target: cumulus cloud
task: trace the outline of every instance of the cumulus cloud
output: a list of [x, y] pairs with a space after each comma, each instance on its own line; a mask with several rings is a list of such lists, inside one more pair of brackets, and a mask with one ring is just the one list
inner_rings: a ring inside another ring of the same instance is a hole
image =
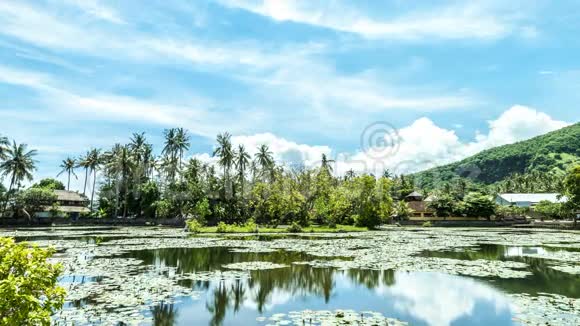
[[463, 316], [472, 315], [476, 305], [485, 302], [494, 306], [496, 313], [508, 312], [512, 309], [509, 299], [493, 288], [471, 279], [455, 276], [432, 273], [416, 273], [412, 275], [405, 273], [396, 273], [396, 283], [390, 287], [381, 287], [375, 290], [378, 294], [394, 298], [396, 302], [395, 307], [398, 310], [425, 321], [431, 325], [440, 326], [452, 325], [455, 320]]
[[[515, 105], [504, 112], [496, 119], [488, 122], [489, 130], [487, 134], [476, 134], [474, 141], [462, 141], [453, 129], [442, 128], [426, 117], [419, 118], [409, 125], [396, 131], [390, 131], [380, 136], [390, 138], [378, 143], [387, 144], [388, 148], [369, 148], [351, 153], [337, 153], [328, 146], [313, 146], [306, 144], [301, 144], [282, 138], [270, 133], [266, 133], [247, 136], [236, 136], [231, 139], [234, 145], [243, 144], [252, 155], [256, 152], [256, 148], [263, 144], [268, 145], [279, 163], [290, 165], [300, 162], [306, 167], [317, 167], [320, 163], [321, 154], [325, 154], [336, 160], [334, 164], [334, 172], [340, 175], [351, 169], [355, 172], [381, 174], [386, 168], [396, 174], [411, 173], [460, 160], [483, 150], [528, 139], [570, 125], [566, 122], [555, 120], [548, 115], [535, 109], [520, 105]], [[201, 155], [208, 162], [212, 162], [209, 157]]]
[[400, 142], [393, 153], [389, 152], [383, 157], [369, 156], [367, 152], [358, 152], [349, 159], [342, 162], [340, 171], [351, 168], [356, 169], [350, 166], [352, 162], [357, 166], [365, 166], [366, 172], [381, 173], [384, 169], [388, 169], [398, 174], [415, 172], [460, 160], [489, 148], [513, 143], [524, 140], [562, 128], [570, 124], [566, 122], [556, 120], [548, 115], [533, 108], [520, 105], [515, 105], [504, 112], [496, 119], [488, 122], [489, 130], [487, 134], [476, 133], [474, 142], [461, 141], [453, 129], [446, 129], [438, 126], [431, 120], [424, 117], [415, 121], [410, 125], [399, 130]]

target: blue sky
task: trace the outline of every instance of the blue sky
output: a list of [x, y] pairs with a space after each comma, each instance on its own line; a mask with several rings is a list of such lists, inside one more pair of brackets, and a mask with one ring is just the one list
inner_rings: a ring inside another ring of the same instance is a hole
[[[281, 161], [304, 161], [314, 165], [322, 152], [338, 158], [337, 169], [379, 170], [385, 168], [409, 172], [459, 159], [483, 149], [532, 137], [578, 121], [580, 94], [580, 4], [576, 1], [404, 1], [330, 1], [238, 0], [194, 1], [166, 0], [138, 1], [60, 0], [30, 1], [2, 0], [0, 10], [0, 133], [39, 150], [38, 177], [56, 176], [61, 159], [81, 154], [91, 147], [107, 148], [116, 142], [127, 142], [132, 132], [144, 131], [160, 151], [163, 128], [186, 127], [193, 136], [191, 154], [208, 161], [216, 133], [228, 131], [234, 135], [234, 142], [254, 146], [267, 142]], [[377, 159], [366, 155], [360, 139], [364, 129], [378, 120], [396, 128], [397, 149]]]

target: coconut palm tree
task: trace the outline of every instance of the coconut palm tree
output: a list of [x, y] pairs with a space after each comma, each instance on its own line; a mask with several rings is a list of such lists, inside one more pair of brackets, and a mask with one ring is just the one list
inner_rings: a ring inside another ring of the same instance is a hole
[[353, 169], [349, 169], [345, 174], [344, 176], [344, 180], [346, 181], [353, 180], [356, 175], [355, 171]]
[[174, 128], [164, 130], [165, 144], [162, 153], [164, 156], [164, 163], [169, 163], [174, 166], [168, 167], [166, 166], [164, 169], [171, 172], [168, 176], [172, 183], [175, 179], [175, 175], [177, 172], [178, 168], [177, 166], [179, 162], [178, 157], [179, 150], [178, 147], [177, 129]]
[[234, 163], [234, 153], [232, 149], [231, 139], [231, 135], [227, 132], [222, 134], [218, 134], [217, 139], [218, 147], [214, 150], [213, 155], [218, 157], [218, 164], [223, 167], [224, 177], [224, 185], [229, 179], [229, 172], [231, 168]]
[[133, 133], [128, 146], [132, 153], [135, 158], [137, 164], [141, 164], [144, 159], [145, 149], [147, 145], [146, 137], [144, 132], [140, 133]]
[[333, 170], [332, 166], [329, 164], [335, 162], [335, 160], [328, 159], [326, 155], [327, 154], [322, 154], [321, 163], [321, 168], [322, 170], [327, 172], [330, 174]]
[[116, 146], [111, 153], [108, 154], [108, 161], [106, 167], [109, 172], [110, 173], [117, 178], [117, 186], [115, 215], [117, 215], [120, 198], [119, 197], [119, 188], [123, 187], [124, 194], [123, 217], [127, 216], [128, 199], [129, 191], [129, 177], [133, 170], [135, 165], [131, 155], [131, 152], [128, 146]]
[[0, 135], [0, 160], [3, 160], [7, 158], [7, 151], [10, 145], [8, 138]]
[[184, 128], [177, 128], [175, 132], [175, 149], [178, 154], [179, 158], [179, 167], [180, 169], [182, 165], [182, 161], [184, 153], [189, 150], [190, 146], [190, 137], [187, 132]]
[[238, 178], [240, 182], [241, 188], [241, 193], [243, 197], [244, 191], [245, 173], [250, 162], [250, 156], [245, 149], [244, 145], [240, 144], [237, 151], [234, 153], [235, 157], [235, 164], [238, 171]]
[[0, 166], [0, 171], [3, 176], [10, 176], [10, 183], [3, 210], [2, 215], [5, 213], [10, 197], [10, 193], [15, 186], [19, 188], [21, 182], [25, 180], [32, 180], [33, 177], [32, 172], [36, 169], [34, 157], [37, 153], [36, 150], [27, 150], [27, 144], [17, 144], [14, 140], [12, 146], [6, 149], [6, 159]]
[[147, 178], [151, 178], [156, 164], [156, 159], [153, 153], [153, 146], [150, 144], [146, 144], [144, 149], [143, 156], [143, 166], [145, 175]]
[[77, 167], [81, 167], [85, 170], [85, 174], [83, 191], [83, 195], [87, 194], [86, 193], [86, 189], [88, 180], [89, 169], [90, 169], [89, 165], [90, 155], [90, 151], [87, 151], [84, 156], [82, 156], [78, 159], [78, 163]]
[[97, 171], [100, 166], [102, 162], [102, 158], [101, 156], [100, 149], [91, 149], [90, 154], [88, 162], [89, 167], [93, 174], [93, 179], [91, 196], [90, 203], [91, 210], [93, 210], [93, 202], [95, 191], [97, 172]]
[[258, 148], [258, 152], [255, 155], [255, 160], [261, 171], [259, 172], [263, 175], [264, 175], [266, 171], [272, 171], [274, 166], [274, 162], [273, 153], [270, 151], [268, 146], [264, 144], [263, 144]]
[[58, 177], [64, 173], [67, 173], [68, 175], [67, 190], [70, 190], [70, 184], [71, 174], [76, 178], [74, 179], [79, 179], [74, 171], [74, 170], [77, 166], [77, 163], [75, 159], [69, 157], [69, 158], [63, 160], [60, 166], [62, 168], [61, 172], [58, 173], [57, 176]]

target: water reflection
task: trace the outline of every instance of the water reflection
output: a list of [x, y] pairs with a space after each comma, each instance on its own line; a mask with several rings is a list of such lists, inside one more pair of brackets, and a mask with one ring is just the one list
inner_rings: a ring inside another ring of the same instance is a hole
[[153, 318], [153, 324], [156, 326], [171, 326], [176, 324], [178, 316], [178, 311], [174, 304], [167, 304], [163, 303], [151, 309], [151, 311]]
[[545, 259], [522, 256], [529, 254], [537, 254], [548, 255], [552, 252], [560, 251], [565, 249], [542, 247], [534, 247], [510, 246], [487, 244], [482, 244], [474, 248], [457, 251], [426, 251], [421, 255], [425, 257], [431, 257], [448, 258], [464, 260], [478, 260], [478, 259], [522, 262], [528, 265], [527, 270], [531, 272], [531, 276], [521, 279], [503, 279], [499, 278], [491, 280], [492, 284], [504, 291], [511, 293], [526, 293], [534, 295], [541, 293], [553, 293], [562, 295], [573, 298], [580, 298], [580, 278], [576, 275], [562, 272], [551, 268], [553, 262]]
[[271, 253], [233, 253], [227, 248], [212, 248], [186, 249], [180, 248], [140, 251], [127, 254], [155, 266], [176, 266], [180, 272], [196, 272], [222, 269], [221, 265], [246, 261], [265, 261], [290, 265], [286, 268], [251, 272], [251, 278], [240, 280], [194, 282], [188, 285], [206, 294], [199, 300], [185, 298], [177, 305], [161, 305], [152, 311], [156, 325], [255, 325], [257, 317], [308, 309], [317, 310], [352, 309], [359, 311], [374, 311], [418, 325], [511, 325], [511, 313], [508, 300], [494, 288], [478, 281], [450, 275], [433, 273], [412, 273], [372, 270], [340, 270], [328, 268], [315, 268], [291, 262], [309, 260], [313, 258], [301, 253], [280, 251]]

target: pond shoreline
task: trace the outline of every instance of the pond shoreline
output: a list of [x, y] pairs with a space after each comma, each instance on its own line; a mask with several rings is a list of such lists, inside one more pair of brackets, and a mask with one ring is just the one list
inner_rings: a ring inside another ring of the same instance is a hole
[[[114, 219], [110, 218], [102, 219], [82, 219], [75, 221], [68, 219], [37, 219], [30, 221], [23, 219], [5, 219], [0, 219], [0, 227], [7, 228], [29, 227], [72, 226], [129, 226], [138, 227], [161, 226], [181, 228], [185, 227], [185, 221], [179, 218], [167, 219], [149, 219], [145, 218], [123, 219]], [[574, 230], [572, 223], [534, 223], [518, 221], [432, 221], [430, 227], [440, 227], [444, 228], [451, 227], [470, 227], [477, 228], [496, 227], [501, 228], [510, 227], [520, 229], [536, 228], [547, 229]], [[406, 222], [399, 222], [400, 227], [416, 227], [421, 226], [421, 223]], [[580, 224], [575, 228], [580, 230]], [[205, 233], [217, 233], [215, 232], [202, 232]], [[389, 224], [389, 226], [393, 226], [397, 224]]]

